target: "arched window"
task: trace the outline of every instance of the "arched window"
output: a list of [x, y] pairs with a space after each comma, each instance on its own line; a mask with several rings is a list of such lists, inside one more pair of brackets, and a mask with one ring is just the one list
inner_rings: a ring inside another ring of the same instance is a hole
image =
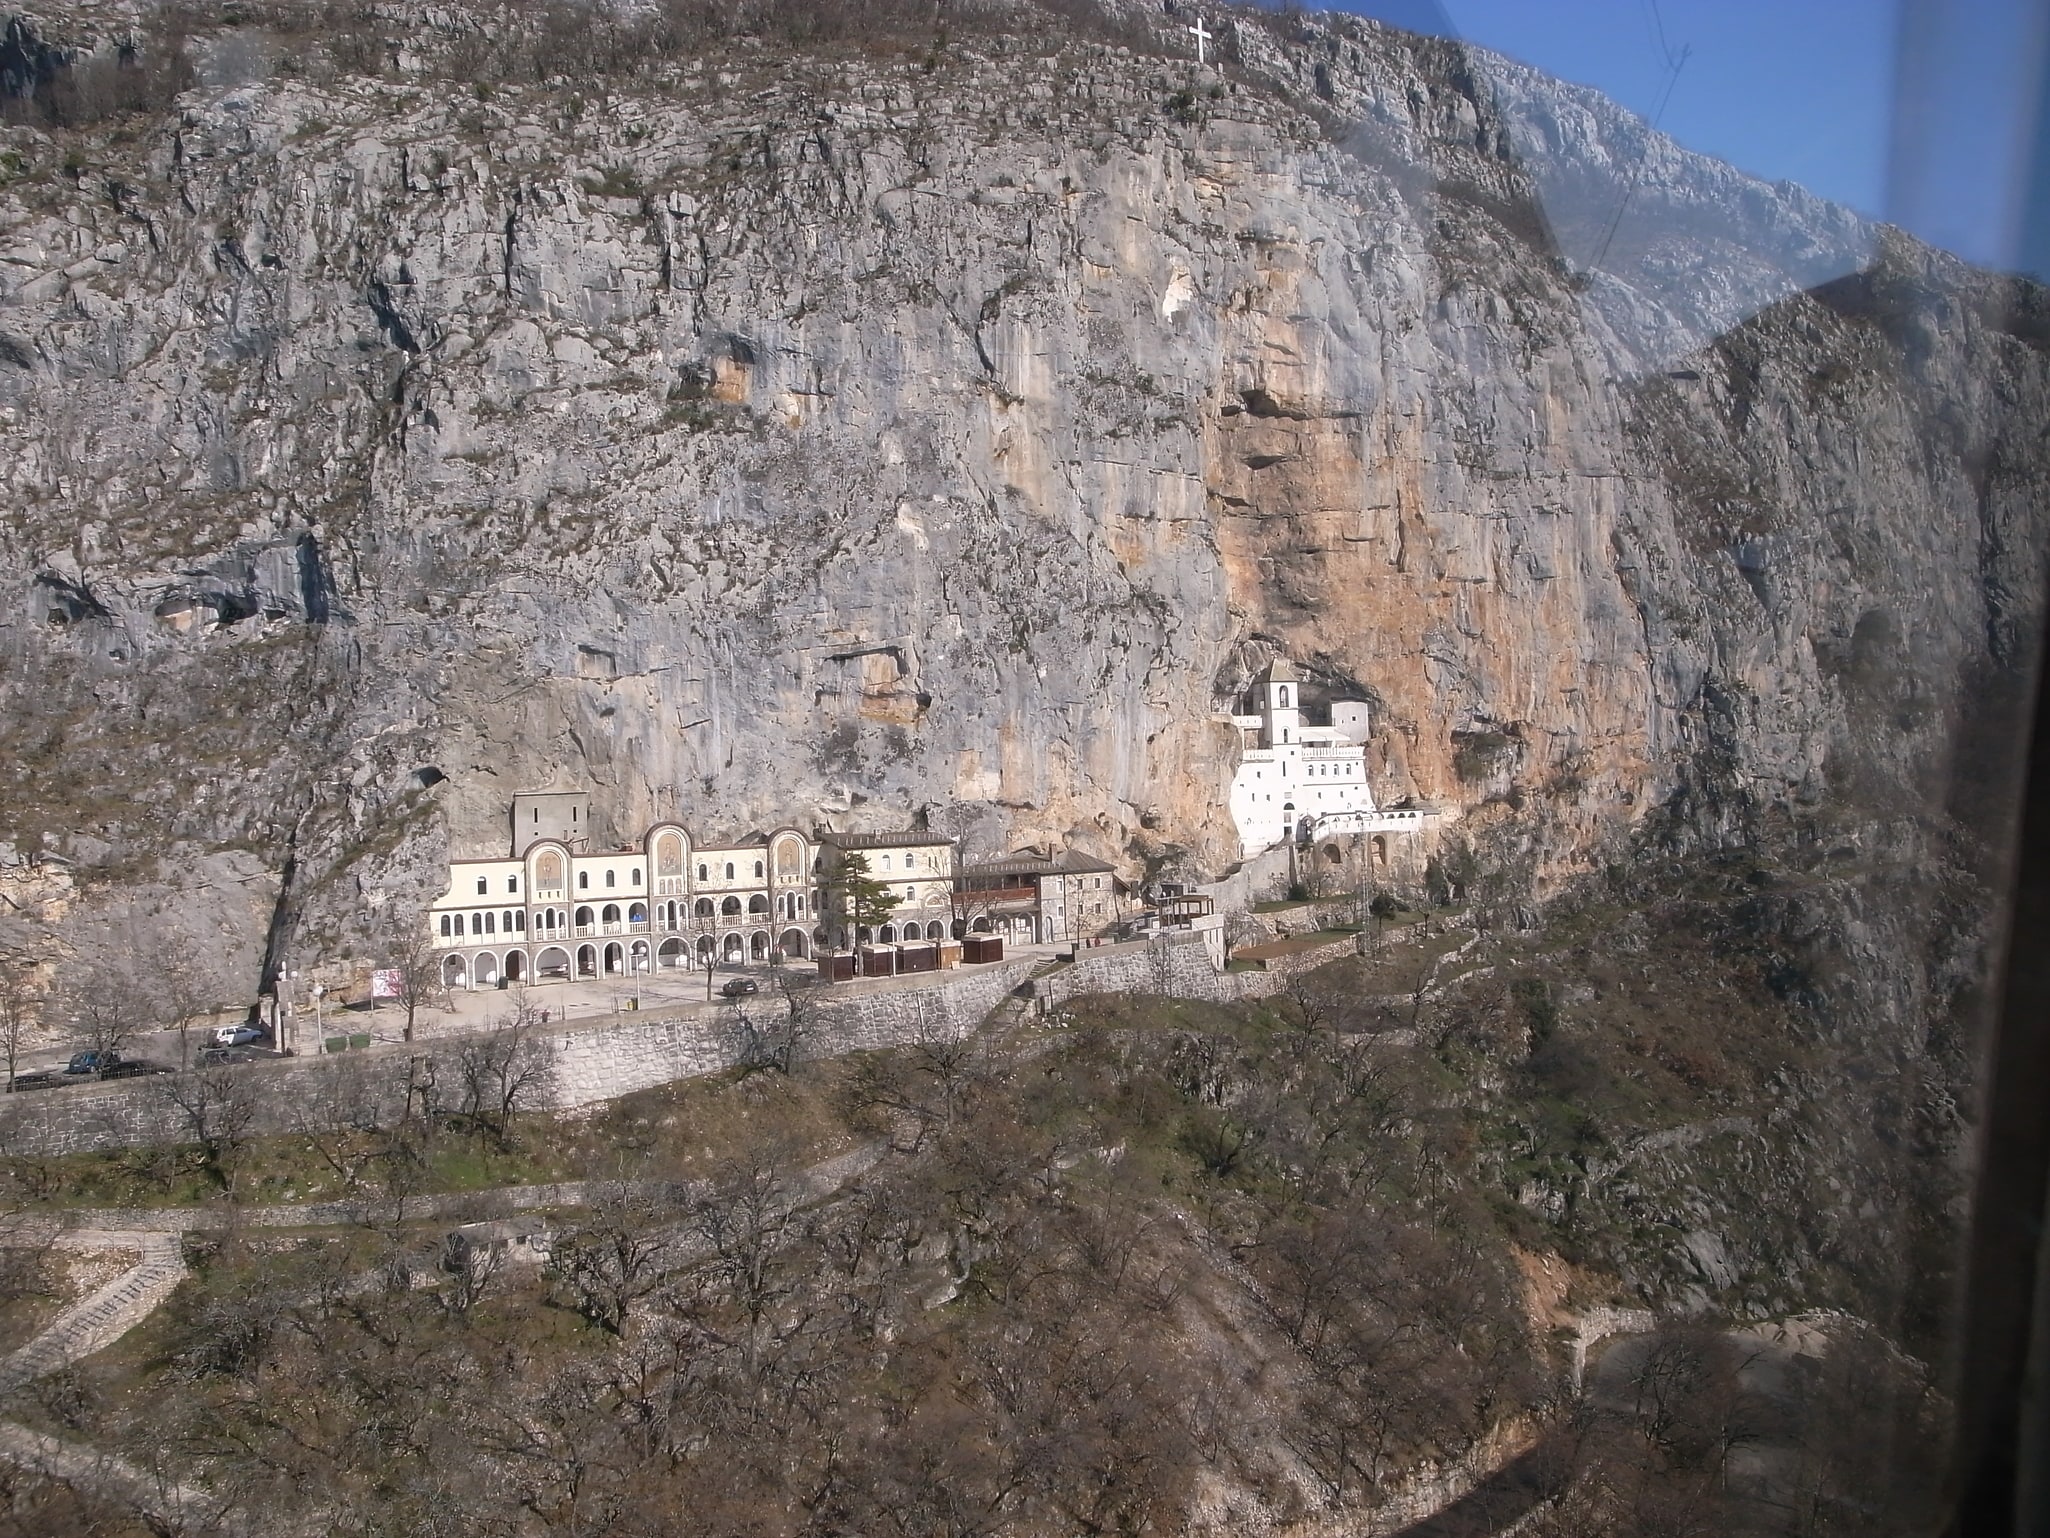
[[639, 867], [633, 867], [630, 873], [630, 884], [637, 887], [640, 885], [642, 880], [641, 871]]
[[577, 883], [579, 890], [587, 890], [589, 887], [589, 871], [583, 871], [578, 873], [578, 879]]
[[723, 901], [720, 911], [727, 916], [738, 916], [742, 911], [740, 901], [737, 896], [728, 895]]
[[726, 879], [733, 879], [735, 875], [735, 865], [731, 862], [726, 862], [724, 866], [724, 875]]
[[636, 902], [631, 905], [628, 910], [628, 921], [634, 923], [645, 923], [647, 919], [647, 911], [644, 904]]
[[620, 921], [621, 911], [617, 904], [608, 904], [603, 907], [601, 915], [602, 922], [609, 923], [616, 923]]
[[914, 887], [908, 886], [905, 889], [905, 900], [907, 903], [916, 901], [916, 891]]
[[891, 856], [886, 853], [880, 856], [880, 868], [888, 871], [891, 867]]
[[451, 917], [447, 914], [440, 915], [439, 930], [441, 937], [451, 937], [452, 933]]
[[507, 878], [507, 890], [508, 894], [517, 894], [519, 891], [519, 878], [516, 874]]
[[764, 863], [758, 859], [754, 864], [754, 878], [761, 879], [764, 875]]
[[502, 931], [508, 933], [515, 933], [515, 914], [513, 910], [506, 910], [502, 915]]
[[700, 897], [695, 904], [695, 916], [701, 919], [708, 919], [714, 916], [715, 910], [713, 901], [707, 897]]
[[606, 888], [613, 888], [616, 884], [616, 872], [609, 868], [604, 872], [605, 884]]
[[749, 898], [748, 911], [753, 914], [766, 914], [770, 911], [767, 896], [757, 892]]
[[700, 863], [697, 868], [697, 876], [700, 881], [708, 879], [708, 866], [704, 863]]
[[461, 938], [465, 933], [465, 916], [459, 913], [453, 916], [454, 935]]
[[526, 915], [524, 910], [514, 910], [511, 916], [513, 920], [513, 927], [516, 932], [522, 933], [526, 932]]
[[594, 910], [588, 906], [579, 906], [575, 912], [575, 923], [579, 928], [589, 927], [594, 921]]
[[488, 892], [488, 878], [480, 876], [477, 880], [477, 891], [478, 895], [486, 895]]

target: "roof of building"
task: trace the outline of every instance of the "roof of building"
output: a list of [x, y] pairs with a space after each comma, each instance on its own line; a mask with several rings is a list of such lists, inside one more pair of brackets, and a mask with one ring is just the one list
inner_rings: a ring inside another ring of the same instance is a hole
[[733, 839], [714, 842], [694, 842], [690, 852], [693, 857], [724, 852], [759, 851], [769, 844], [768, 836], [758, 832], [750, 832]]
[[1267, 680], [1274, 683], [1299, 681], [1299, 676], [1291, 662], [1284, 658], [1275, 658], [1269, 665], [1266, 671]]
[[912, 830], [898, 832], [866, 834], [842, 833], [827, 831], [818, 835], [818, 842], [829, 844], [843, 850], [857, 850], [881, 848], [949, 846], [953, 843], [952, 839], [942, 835]]
[[1116, 870], [1112, 864], [1068, 848], [1055, 853], [1029, 848], [994, 859], [965, 866], [959, 873], [964, 877], [983, 875], [1031, 875], [1108, 873]]

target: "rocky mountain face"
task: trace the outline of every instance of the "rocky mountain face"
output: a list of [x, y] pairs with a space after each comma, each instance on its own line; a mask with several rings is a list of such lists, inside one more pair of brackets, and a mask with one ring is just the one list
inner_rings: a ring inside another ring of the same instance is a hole
[[[247, 991], [259, 966], [355, 948], [435, 895], [443, 855], [501, 850], [512, 791], [589, 785], [618, 834], [670, 815], [713, 837], [784, 821], [944, 828], [977, 853], [1046, 838], [1196, 876], [1221, 872], [1236, 845], [1222, 802], [1238, 747], [1215, 717], [1271, 656], [1288, 655], [1329, 695], [1373, 700], [1376, 789], [1451, 808], [1443, 870], [1521, 902], [1638, 849], [1773, 847], [1967, 883], [1999, 802], [2003, 685], [2025, 669], [2039, 610], [2050, 318], [2034, 288], [1980, 273], [1786, 186], [1768, 187], [1678, 149], [1605, 100], [1474, 51], [1346, 19], [1226, 19], [1211, 67], [1187, 58], [1186, 15], [1019, 3], [954, 32], [619, 47], [627, 22], [471, 7], [247, 11], [213, 30], [53, 3], [7, 34], [11, 127], [0, 155], [0, 702], [9, 860], [64, 855], [80, 877], [76, 939], [122, 894], [120, 929], [206, 936]], [[1904, 916], [1858, 930], [1902, 1031], [1947, 986], [1898, 956]], [[185, 70], [156, 101], [136, 82], [173, 55]]]

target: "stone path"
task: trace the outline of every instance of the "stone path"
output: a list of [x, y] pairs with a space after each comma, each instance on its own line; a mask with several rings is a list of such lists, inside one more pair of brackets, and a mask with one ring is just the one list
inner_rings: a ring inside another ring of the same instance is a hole
[[217, 1531], [240, 1531], [240, 1524], [224, 1525], [218, 1503], [202, 1492], [160, 1478], [127, 1462], [84, 1445], [61, 1440], [13, 1423], [0, 1422], [0, 1457], [26, 1470], [96, 1495], [108, 1502], [143, 1514], [157, 1532]]
[[[352, 1201], [242, 1209], [233, 1215], [218, 1208], [102, 1210], [66, 1214], [73, 1226], [57, 1228], [54, 1223], [24, 1226], [0, 1242], [43, 1243], [94, 1253], [134, 1253], [135, 1265], [68, 1308], [25, 1345], [0, 1360], [0, 1397], [102, 1350], [140, 1323], [166, 1299], [187, 1273], [181, 1246], [182, 1233], [238, 1222], [277, 1227], [361, 1224], [379, 1203]], [[160, 1479], [144, 1469], [84, 1444], [71, 1443], [11, 1422], [0, 1421], [0, 1459], [144, 1515], [158, 1531], [250, 1531], [248, 1521], [235, 1521], [205, 1492]], [[405, 1203], [405, 1220], [474, 1216], [483, 1205], [496, 1213], [588, 1204], [608, 1183], [573, 1182], [414, 1197]], [[872, 1142], [812, 1165], [792, 1179], [791, 1206], [821, 1199], [880, 1162], [887, 1145]]]
[[64, 1311], [38, 1335], [0, 1361], [0, 1394], [8, 1393], [41, 1376], [52, 1373], [111, 1344], [155, 1310], [186, 1274], [178, 1237], [162, 1233], [90, 1228], [69, 1230], [56, 1238], [62, 1247], [93, 1252], [136, 1252], [137, 1264]]
[[[76, 1228], [54, 1236], [59, 1247], [90, 1252], [128, 1252], [136, 1254], [136, 1264], [67, 1309], [27, 1343], [0, 1360], [0, 1396], [19, 1389], [35, 1379], [60, 1370], [112, 1344], [155, 1310], [186, 1275], [180, 1240], [175, 1234], [114, 1228]], [[13, 1423], [0, 1422], [0, 1458], [143, 1514], [160, 1530], [176, 1531], [197, 1520], [203, 1525], [217, 1525], [220, 1514], [208, 1497], [86, 1445], [67, 1442]]]

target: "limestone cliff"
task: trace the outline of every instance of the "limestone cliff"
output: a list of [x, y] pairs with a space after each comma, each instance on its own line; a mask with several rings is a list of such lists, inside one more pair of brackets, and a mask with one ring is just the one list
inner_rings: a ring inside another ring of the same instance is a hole
[[[1377, 791], [1440, 801], [1517, 888], [1544, 892], [1644, 835], [1727, 844], [1778, 830], [1921, 850], [1940, 820], [1964, 717], [2025, 663], [2039, 600], [2049, 328], [2036, 290], [1974, 271], [1812, 198], [1683, 153], [1604, 100], [1480, 53], [1347, 19], [1227, 22], [1216, 68], [1180, 57], [1182, 17], [1127, 8], [1097, 30], [1020, 2], [949, 38], [795, 47], [746, 38], [602, 68], [567, 47], [559, 73], [495, 71], [511, 22], [488, 9], [379, 7], [346, 36], [279, 9], [180, 44], [194, 81], [170, 106], [52, 124], [20, 94], [0, 164], [2, 837], [186, 899], [238, 954], [327, 951], [430, 896], [442, 850], [495, 851], [514, 789], [589, 784], [618, 832], [673, 815], [712, 835], [820, 815], [848, 827], [926, 819], [982, 850], [1042, 838], [1214, 875], [1235, 846], [1222, 806], [1236, 747], [1212, 716], [1277, 653], [1329, 690], [1375, 701]], [[13, 33], [17, 83], [116, 47], [132, 21], [53, 4]]]

